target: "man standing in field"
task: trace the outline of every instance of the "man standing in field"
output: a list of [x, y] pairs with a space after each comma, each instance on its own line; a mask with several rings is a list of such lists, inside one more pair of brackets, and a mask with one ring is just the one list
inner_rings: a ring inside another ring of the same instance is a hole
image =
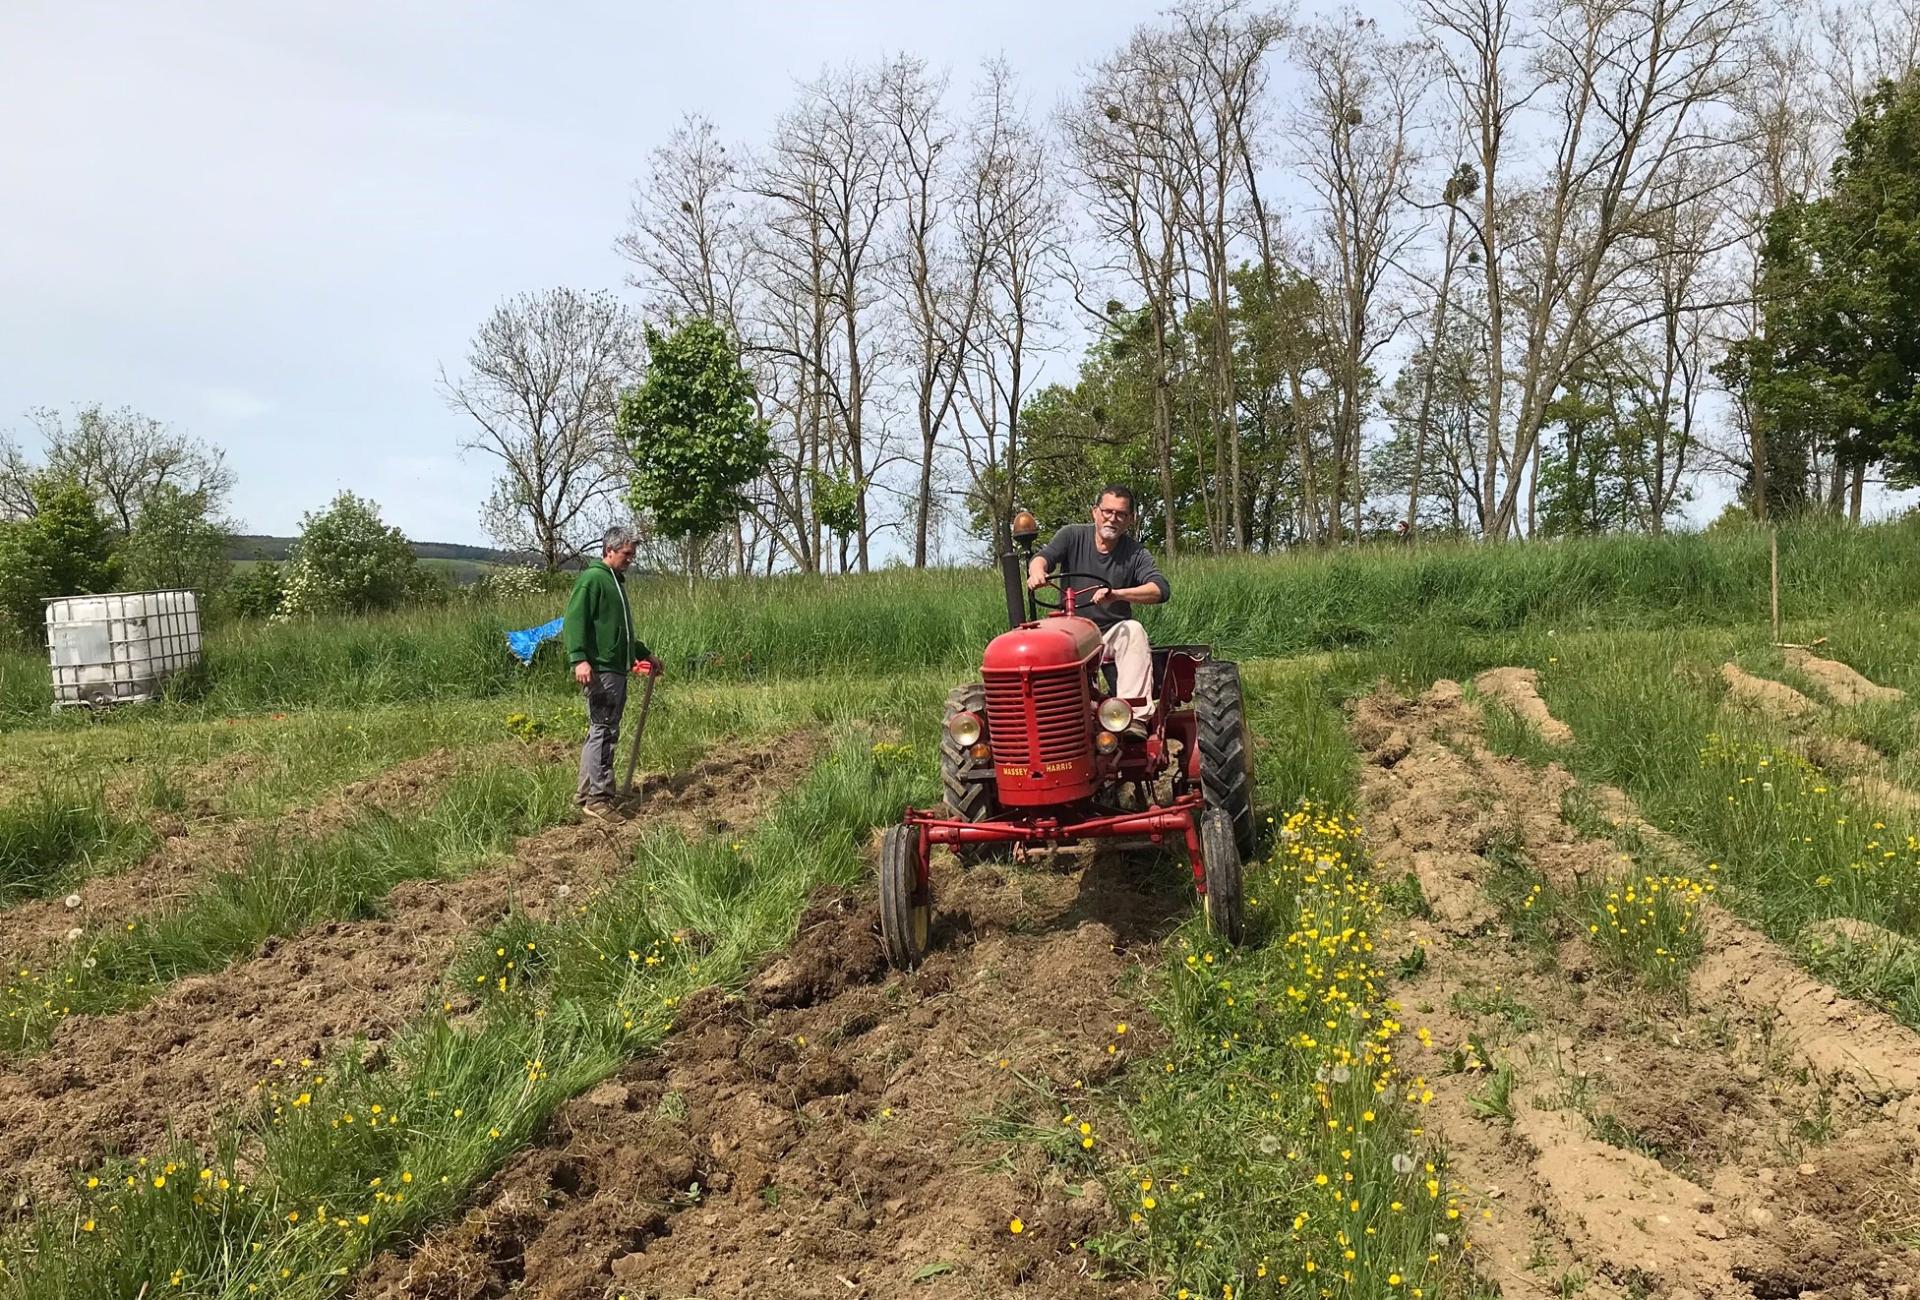
[[1108, 659], [1115, 665], [1115, 693], [1132, 704], [1134, 717], [1128, 734], [1142, 738], [1153, 712], [1150, 645], [1142, 624], [1132, 618], [1132, 604], [1159, 604], [1170, 599], [1170, 585], [1144, 546], [1129, 534], [1136, 520], [1135, 493], [1126, 485], [1110, 484], [1102, 490], [1091, 512], [1091, 524], [1063, 526], [1033, 557], [1028, 571], [1029, 590], [1048, 584], [1048, 568], [1098, 577], [1102, 583], [1085, 603], [1076, 601], [1076, 613], [1094, 623], [1102, 635]]
[[614, 765], [630, 670], [655, 675], [659, 669], [646, 645], [635, 638], [622, 574], [632, 562], [637, 548], [632, 529], [615, 525], [604, 534], [602, 558], [590, 561], [574, 583], [563, 616], [563, 641], [575, 678], [585, 693], [589, 725], [581, 756], [576, 801], [587, 815], [609, 823], [623, 820], [615, 806]]

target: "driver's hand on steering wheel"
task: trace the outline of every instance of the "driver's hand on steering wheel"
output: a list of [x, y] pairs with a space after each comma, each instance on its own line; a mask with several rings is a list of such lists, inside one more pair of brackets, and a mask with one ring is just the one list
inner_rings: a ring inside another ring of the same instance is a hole
[[1099, 605], [1108, 604], [1113, 598], [1113, 589], [1104, 586], [1095, 590], [1089, 598], [1089, 603]]
[[1053, 584], [1053, 579], [1049, 576], [1034, 576], [1030, 574], [1028, 580], [1027, 587], [1030, 592]]

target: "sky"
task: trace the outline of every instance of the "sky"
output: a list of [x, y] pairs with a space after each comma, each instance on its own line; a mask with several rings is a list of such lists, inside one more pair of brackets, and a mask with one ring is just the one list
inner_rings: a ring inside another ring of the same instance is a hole
[[435, 386], [441, 366], [457, 371], [473, 331], [501, 298], [560, 285], [623, 292], [627, 263], [613, 251], [648, 153], [688, 110], [706, 113], [726, 138], [758, 143], [792, 98], [795, 83], [834, 65], [910, 50], [964, 82], [983, 58], [1007, 52], [1041, 111], [1158, 6], [1148, 0], [850, 0], [840, 3], [615, 3], [418, 0], [127, 0], [3, 0], [0, 12], [0, 334], [0, 427], [34, 448], [29, 408], [126, 405], [225, 447], [238, 479], [232, 507], [247, 531], [287, 535], [342, 488], [372, 497], [411, 538], [484, 543], [477, 513], [494, 473], [484, 457], [459, 451], [464, 427]]

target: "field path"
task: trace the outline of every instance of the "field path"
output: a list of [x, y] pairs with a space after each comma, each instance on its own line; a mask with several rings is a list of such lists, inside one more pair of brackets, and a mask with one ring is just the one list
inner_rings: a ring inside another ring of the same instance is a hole
[[[1357, 704], [1352, 731], [1369, 759], [1361, 790], [1376, 868], [1387, 879], [1413, 872], [1429, 895], [1425, 966], [1400, 992], [1409, 1020], [1433, 1035], [1409, 1064], [1433, 1088], [1432, 1122], [1455, 1176], [1476, 1200], [1482, 1267], [1508, 1297], [1648, 1295], [1673, 1300], [1904, 1296], [1920, 1271], [1920, 1176], [1916, 1171], [1920, 1039], [1879, 1012], [1846, 999], [1799, 970], [1777, 946], [1712, 906], [1704, 908], [1709, 948], [1691, 981], [1689, 999], [1662, 998], [1601, 972], [1582, 915], [1543, 941], [1526, 942], [1491, 896], [1500, 872], [1522, 863], [1563, 897], [1630, 872], [1685, 870], [1684, 863], [1631, 863], [1611, 841], [1581, 837], [1561, 813], [1575, 781], [1555, 764], [1542, 770], [1492, 754], [1479, 742], [1479, 714], [1454, 683], [1441, 682], [1413, 702], [1383, 690]], [[1616, 821], [1631, 819], [1630, 805], [1611, 795]]]
[[741, 996], [710, 990], [694, 1000], [664, 1048], [562, 1108], [542, 1138], [483, 1188], [468, 1215], [407, 1253], [382, 1257], [354, 1290], [359, 1300], [464, 1299], [524, 1292], [548, 1300], [600, 1300], [609, 1295], [792, 1298], [1150, 1296], [1148, 1287], [1105, 1279], [1074, 1245], [1113, 1220], [1098, 1184], [1071, 1185], [1033, 1146], [994, 1141], [988, 1121], [1057, 1125], [1079, 1090], [1106, 1079], [1156, 1043], [1154, 1029], [1127, 994], [1129, 973], [1155, 962], [1158, 939], [1193, 906], [1176, 865], [1121, 855], [1063, 855], [1057, 869], [979, 867], [965, 873], [936, 858], [940, 914], [933, 953], [916, 973], [895, 976], [884, 965], [874, 905], [833, 894], [815, 900], [789, 950], [766, 965]]
[[721, 750], [678, 775], [651, 779], [640, 815], [622, 827], [570, 823], [536, 834], [458, 879], [407, 882], [392, 890], [375, 920], [327, 923], [265, 945], [258, 955], [210, 975], [179, 981], [142, 1008], [116, 1015], [77, 1017], [64, 1021], [47, 1051], [0, 1068], [0, 1184], [38, 1196], [68, 1188], [73, 1172], [112, 1154], [152, 1150], [171, 1133], [195, 1141], [249, 1096], [275, 1060], [321, 1059], [361, 1036], [377, 1042], [426, 1010], [460, 944], [500, 919], [512, 904], [540, 916], [562, 899], [572, 906], [629, 865], [633, 844], [646, 829], [667, 825], [698, 835], [750, 825], [776, 795], [805, 776], [818, 748], [805, 737], [789, 737], [751, 747]]

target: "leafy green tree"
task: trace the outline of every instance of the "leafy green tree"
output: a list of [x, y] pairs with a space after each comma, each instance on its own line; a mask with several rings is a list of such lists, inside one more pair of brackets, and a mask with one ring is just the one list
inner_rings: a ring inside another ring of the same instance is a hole
[[35, 514], [29, 519], [0, 527], [0, 614], [19, 638], [38, 639], [44, 635], [43, 602], [49, 598], [114, 590], [120, 572], [111, 529], [87, 490], [73, 479], [42, 474], [31, 485]]
[[214, 517], [206, 494], [163, 484], [149, 491], [122, 551], [126, 583], [141, 589], [190, 589], [209, 595], [225, 586], [231, 567], [227, 553], [230, 535], [225, 523]]
[[734, 522], [748, 506], [742, 490], [767, 468], [771, 452], [768, 430], [755, 411], [753, 384], [728, 333], [712, 321], [695, 317], [664, 335], [649, 326], [647, 336], [650, 359], [643, 383], [622, 396], [616, 427], [632, 451], [635, 467], [631, 500], [636, 509], [650, 515], [659, 534], [687, 545], [690, 560], [699, 542]]
[[1762, 251], [1761, 332], [1738, 347], [1723, 372], [1742, 384], [1775, 454], [1790, 468], [1811, 447], [1823, 447], [1846, 469], [1884, 462], [1898, 479], [1920, 478], [1920, 295], [1913, 290], [1920, 281], [1920, 76], [1909, 75], [1898, 82], [1881, 82], [1847, 132], [1826, 197], [1780, 208], [1771, 217]]
[[401, 530], [383, 523], [376, 503], [342, 491], [324, 511], [304, 515], [300, 535], [291, 548], [285, 587], [277, 616], [284, 618], [340, 613], [358, 613], [390, 609], [405, 603], [413, 587], [417, 559]]

